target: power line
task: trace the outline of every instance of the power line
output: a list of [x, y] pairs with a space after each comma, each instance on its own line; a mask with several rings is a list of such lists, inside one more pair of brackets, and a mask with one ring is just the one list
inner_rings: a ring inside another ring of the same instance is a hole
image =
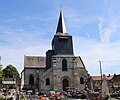
[[120, 64], [120, 61], [118, 60], [109, 60], [107, 61], [101, 61], [104, 62], [119, 62]]
[[98, 61], [97, 61], [94, 63], [90, 66], [89, 65], [89, 69], [90, 69], [97, 65], [98, 63]]

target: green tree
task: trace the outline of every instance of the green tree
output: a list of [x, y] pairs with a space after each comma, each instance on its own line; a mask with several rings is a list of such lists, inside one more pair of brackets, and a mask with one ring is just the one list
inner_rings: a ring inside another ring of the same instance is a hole
[[6, 78], [13, 78], [13, 77], [17, 79], [21, 78], [20, 77], [20, 76], [16, 68], [12, 65], [8, 65], [7, 67], [3, 69], [3, 73], [2, 76], [4, 76]]
[[0, 66], [0, 80], [2, 80], [2, 66]]

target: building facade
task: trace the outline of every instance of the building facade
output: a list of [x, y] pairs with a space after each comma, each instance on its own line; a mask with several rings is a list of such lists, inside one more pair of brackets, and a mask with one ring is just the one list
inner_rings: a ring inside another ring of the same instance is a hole
[[39, 91], [40, 92], [45, 91], [56, 90], [63, 91], [61, 90], [66, 90], [66, 87], [70, 87], [76, 89], [81, 90], [85, 88], [85, 81], [88, 77], [88, 73], [82, 60], [80, 56], [75, 56], [74, 54], [72, 37], [68, 32], [67, 34], [66, 29], [63, 16], [63, 12], [61, 10], [60, 13], [57, 29], [52, 41], [52, 49], [47, 51], [46, 53], [46, 57], [36, 56], [24, 56], [24, 68], [21, 74], [22, 78], [21, 88], [27, 90]]

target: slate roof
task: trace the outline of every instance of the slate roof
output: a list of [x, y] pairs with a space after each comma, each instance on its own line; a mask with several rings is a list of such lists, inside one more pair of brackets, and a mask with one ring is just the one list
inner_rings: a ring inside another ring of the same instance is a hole
[[46, 57], [40, 56], [24, 56], [24, 67], [27, 68], [45, 68], [46, 64]]
[[53, 57], [59, 57], [57, 58], [61, 57], [59, 58], [64, 57], [68, 58], [71, 57], [76, 57], [73, 55], [53, 55]]
[[56, 33], [60, 32], [61, 33], [66, 33], [66, 28], [64, 20], [63, 13], [61, 10], [60, 13], [58, 24], [57, 28]]

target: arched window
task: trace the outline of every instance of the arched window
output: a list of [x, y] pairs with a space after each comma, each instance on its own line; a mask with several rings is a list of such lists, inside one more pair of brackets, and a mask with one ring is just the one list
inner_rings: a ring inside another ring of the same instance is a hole
[[33, 75], [30, 75], [29, 80], [29, 85], [34, 85], [34, 79]]
[[46, 80], [46, 86], [49, 85], [50, 85], [50, 79], [48, 77]]
[[68, 60], [64, 59], [62, 61], [62, 71], [67, 71], [67, 61]]
[[81, 77], [80, 80], [80, 84], [84, 84], [84, 78]]

